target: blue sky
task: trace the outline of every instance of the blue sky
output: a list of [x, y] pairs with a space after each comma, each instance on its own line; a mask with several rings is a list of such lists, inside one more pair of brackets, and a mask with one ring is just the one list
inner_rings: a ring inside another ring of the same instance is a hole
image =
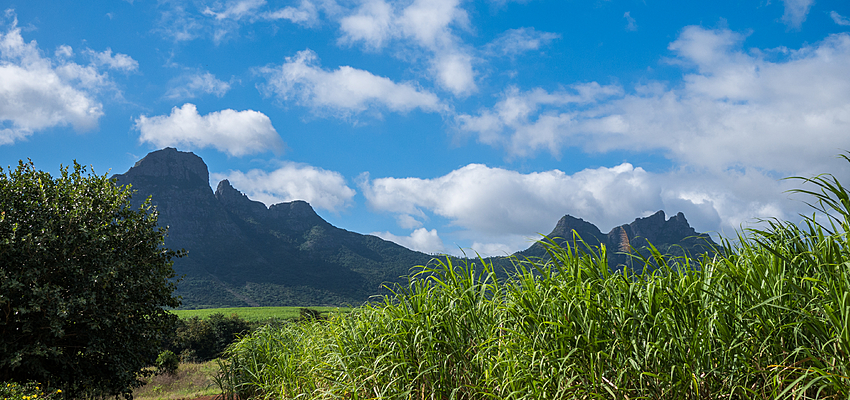
[[30, 157], [38, 168], [53, 172], [75, 160], [100, 173], [123, 173], [148, 152], [168, 146], [200, 155], [210, 168], [212, 185], [225, 178], [251, 198], [270, 204], [298, 199], [309, 201], [321, 216], [342, 229], [375, 234], [414, 249], [438, 253], [478, 252], [488, 256], [524, 250], [539, 233], [548, 233], [562, 215], [572, 214], [607, 230], [659, 210], [684, 213], [696, 230], [729, 234], [759, 218], [776, 217], [796, 221], [806, 209], [799, 198], [784, 192], [800, 184], [781, 177], [831, 172], [848, 181], [850, 168], [834, 157], [850, 147], [850, 2], [817, 0], [684, 2], [680, 1], [342, 0], [117, 0], [88, 2], [3, 0], [0, 21], [0, 164], [5, 168]]

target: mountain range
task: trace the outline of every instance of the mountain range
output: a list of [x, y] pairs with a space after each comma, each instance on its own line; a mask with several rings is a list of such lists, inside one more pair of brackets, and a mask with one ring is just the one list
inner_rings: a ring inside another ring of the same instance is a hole
[[[360, 234], [335, 227], [320, 217], [306, 201], [285, 202], [269, 206], [250, 199], [225, 180], [219, 182], [215, 191], [210, 188], [208, 167], [196, 154], [166, 148], [148, 154], [125, 173], [114, 175], [118, 185], [130, 185], [134, 193], [131, 200], [135, 207], [149, 197], [159, 213], [159, 224], [168, 228], [167, 247], [174, 249], [185, 249], [188, 253], [175, 261], [174, 268], [182, 279], [177, 290], [183, 301], [182, 308], [257, 306], [359, 305], [373, 296], [385, 293], [384, 283], [403, 282], [413, 267], [429, 263], [434, 256], [412, 250], [374, 236]], [[660, 211], [650, 216], [615, 228], [606, 235], [589, 222], [567, 215], [560, 219], [548, 237], [561, 242], [573, 239], [575, 232], [590, 246], [606, 245], [610, 253], [642, 248], [650, 242], [664, 253], [697, 255], [710, 251], [714, 244], [707, 234], [700, 234], [690, 227], [682, 212], [669, 219]], [[627, 254], [608, 254], [611, 268], [633, 267]], [[536, 242], [528, 249], [515, 254], [521, 257], [545, 257], [545, 248]], [[505, 257], [488, 259], [501, 266], [510, 266], [510, 260]]]

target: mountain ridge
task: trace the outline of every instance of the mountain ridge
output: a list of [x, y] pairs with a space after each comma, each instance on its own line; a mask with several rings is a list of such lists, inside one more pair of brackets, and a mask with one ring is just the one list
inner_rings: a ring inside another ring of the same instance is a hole
[[[234, 188], [228, 180], [221, 180], [213, 191], [209, 183], [209, 171], [201, 158], [190, 152], [180, 152], [172, 147], [148, 153], [124, 174], [113, 175], [119, 185], [131, 184], [136, 193], [130, 200], [136, 206], [149, 197], [159, 213], [159, 223], [170, 230], [165, 244], [172, 249], [187, 249], [187, 255], [174, 261], [175, 271], [184, 278], [176, 291], [184, 300], [183, 308], [196, 308], [259, 305], [359, 305], [374, 295], [386, 294], [385, 283], [402, 283], [414, 266], [427, 264], [433, 257], [372, 235], [360, 234], [336, 227], [321, 218], [307, 202], [299, 200], [266, 206]], [[567, 215], [560, 219], [548, 237], [565, 242], [576, 231], [588, 244], [621, 247], [623, 237], [634, 247], [649, 240], [666, 248], [687, 242], [683, 234], [701, 237], [688, 224], [682, 212], [667, 220], [662, 210], [652, 215], [615, 228], [606, 235], [589, 222]], [[545, 250], [538, 242], [515, 255], [526, 257], [545, 257]], [[613, 269], [626, 264], [626, 255], [612, 255], [611, 260]], [[489, 259], [507, 269], [510, 265], [509, 259], [503, 257]], [[668, 240], [662, 243], [652, 239]]]

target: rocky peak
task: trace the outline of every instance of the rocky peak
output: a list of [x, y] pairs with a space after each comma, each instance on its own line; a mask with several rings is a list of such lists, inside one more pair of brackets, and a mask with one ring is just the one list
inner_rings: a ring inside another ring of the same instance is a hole
[[197, 186], [201, 185], [209, 187], [209, 173], [206, 165], [200, 157], [190, 152], [181, 152], [174, 148], [164, 148], [164, 149], [152, 152], [140, 160], [124, 174], [118, 175], [119, 179], [123, 177], [130, 177], [134, 179], [141, 179], [166, 183]]
[[267, 208], [262, 202], [250, 200], [247, 196], [232, 186], [229, 181], [225, 179], [218, 183], [215, 196], [222, 205], [229, 210], [241, 214], [251, 214], [259, 216], [266, 212]]
[[669, 219], [665, 219], [665, 212], [659, 211], [650, 216], [643, 218], [638, 218], [628, 226], [630, 229], [629, 238], [639, 237], [653, 243], [679, 242], [684, 238], [698, 235], [698, 233], [690, 226], [683, 213], [679, 212], [674, 216]]
[[589, 244], [594, 245], [600, 244], [598, 238], [603, 235], [596, 226], [580, 218], [577, 218], [569, 215], [565, 215], [558, 222], [553, 230], [547, 237], [553, 238], [558, 237], [571, 242], [574, 238], [574, 232], [578, 234], [580, 238]]
[[627, 225], [631, 228], [627, 232], [630, 230], [630, 238], [635, 237], [641, 237], [654, 243], [659, 236], [663, 233], [665, 226], [666, 216], [663, 210], [660, 210], [649, 216], [641, 218], [636, 218], [633, 222]]

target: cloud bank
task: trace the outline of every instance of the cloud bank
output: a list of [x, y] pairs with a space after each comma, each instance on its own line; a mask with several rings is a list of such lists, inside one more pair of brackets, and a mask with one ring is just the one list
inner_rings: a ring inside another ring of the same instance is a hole
[[[596, 224], [604, 233], [618, 225], [631, 222], [636, 216], [646, 216], [663, 209], [670, 215], [683, 211], [698, 231], [733, 232], [758, 218], [791, 217], [788, 212], [800, 208], [803, 204], [793, 204], [779, 194], [793, 186], [792, 182], [778, 180], [755, 170], [727, 171], [722, 174], [696, 173], [684, 170], [661, 173], [651, 173], [627, 163], [616, 166], [587, 169], [570, 174], [555, 170], [523, 174], [515, 171], [475, 164], [468, 165], [433, 179], [407, 178], [389, 178], [365, 179], [360, 187], [371, 209], [397, 215], [400, 226], [410, 228], [434, 215], [448, 219], [451, 225], [460, 230], [460, 236], [476, 241], [471, 248], [483, 255], [503, 255], [527, 248], [541, 234], [547, 234], [566, 213]], [[414, 236], [404, 239], [385, 232], [380, 236], [404, 245], [414, 242]], [[419, 242], [426, 242], [423, 228], [417, 228]], [[433, 245], [429, 249], [457, 250]], [[427, 237], [436, 236], [435, 231]]]
[[186, 103], [180, 108], [174, 107], [169, 115], [148, 117], [143, 115], [135, 120], [135, 127], [140, 133], [139, 141], [143, 143], [147, 142], [161, 148], [166, 146], [196, 148], [213, 147], [232, 156], [241, 156], [266, 152], [270, 150], [278, 152], [282, 151], [284, 143], [272, 125], [270, 119], [263, 113], [251, 110], [237, 111], [230, 109], [214, 112], [201, 116], [194, 104]]
[[829, 160], [843, 148], [850, 148], [850, 77], [845, 71], [850, 62], [850, 34], [834, 34], [818, 43], [795, 50], [740, 51], [743, 35], [727, 30], [713, 30], [692, 26], [684, 29], [678, 39], [668, 47], [675, 56], [670, 61], [686, 70], [681, 86], [671, 88], [662, 82], [645, 82], [628, 91], [618, 85], [601, 85], [595, 82], [570, 85], [569, 90], [549, 91], [540, 87], [525, 91], [508, 89], [494, 107], [480, 110], [476, 115], [460, 114], [456, 119], [459, 133], [475, 135], [480, 142], [503, 148], [513, 156], [528, 157], [544, 149], [557, 157], [564, 148], [577, 147], [587, 152], [659, 150], [681, 165], [720, 171], [728, 168], [749, 167], [785, 173], [815, 173], [826, 170], [825, 160]]

